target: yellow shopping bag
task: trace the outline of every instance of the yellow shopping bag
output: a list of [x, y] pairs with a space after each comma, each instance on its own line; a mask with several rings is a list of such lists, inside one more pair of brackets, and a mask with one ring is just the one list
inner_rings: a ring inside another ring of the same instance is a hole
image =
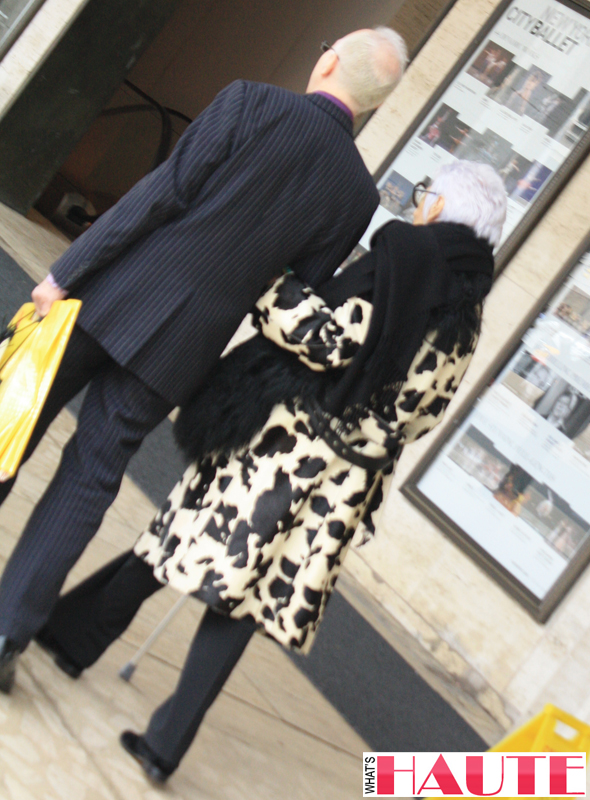
[[15, 475], [29, 440], [55, 377], [81, 306], [81, 301], [70, 299], [53, 303], [47, 316], [42, 319], [36, 318], [34, 304], [29, 302], [21, 307], [7, 327], [11, 337], [0, 344], [0, 481]]

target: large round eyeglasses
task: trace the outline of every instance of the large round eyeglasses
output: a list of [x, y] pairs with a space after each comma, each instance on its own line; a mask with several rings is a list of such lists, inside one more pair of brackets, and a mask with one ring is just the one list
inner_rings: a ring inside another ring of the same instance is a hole
[[437, 193], [428, 189], [425, 182], [418, 182], [414, 187], [412, 193], [412, 201], [415, 207], [417, 207], [423, 198], [425, 194], [430, 194], [437, 195]]

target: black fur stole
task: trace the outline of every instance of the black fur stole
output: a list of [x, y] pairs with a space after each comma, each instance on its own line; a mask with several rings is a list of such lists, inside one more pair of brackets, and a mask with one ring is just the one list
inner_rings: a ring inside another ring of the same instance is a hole
[[329, 372], [315, 372], [304, 365], [293, 354], [283, 350], [259, 334], [240, 345], [219, 361], [201, 390], [180, 412], [174, 426], [174, 433], [177, 443], [193, 461], [217, 451], [229, 453], [247, 444], [267, 421], [274, 406], [279, 402], [292, 403], [294, 398], [313, 397], [322, 398], [325, 391], [338, 377]]
[[319, 292], [333, 309], [348, 297], [364, 295], [372, 303], [373, 311], [367, 338], [345, 370], [313, 371], [300, 362], [296, 356], [259, 335], [239, 346], [219, 362], [198, 394], [181, 410], [175, 426], [175, 436], [182, 449], [195, 461], [215, 451], [229, 453], [247, 444], [266, 422], [274, 406], [282, 402], [291, 404], [295, 398], [315, 398], [324, 410], [339, 418], [344, 426], [353, 427], [369, 407], [387, 419], [386, 407], [393, 405], [410, 365], [428, 329], [438, 331], [436, 346], [450, 353], [456, 342], [466, 350], [479, 328], [482, 301], [491, 286], [494, 262], [490, 245], [477, 239], [469, 228], [453, 222], [416, 227], [395, 220], [384, 226], [373, 237], [371, 251], [319, 288]]

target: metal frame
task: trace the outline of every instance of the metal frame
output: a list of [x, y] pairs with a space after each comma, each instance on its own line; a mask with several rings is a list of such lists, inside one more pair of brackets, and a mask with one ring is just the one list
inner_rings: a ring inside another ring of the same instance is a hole
[[[579, 165], [590, 153], [590, 130], [573, 149], [562, 165], [552, 176], [545, 187], [539, 191], [537, 198], [520, 222], [499, 249], [495, 256], [496, 268], [496, 277], [501, 273], [537, 223], [557, 197], [572, 176]], [[374, 174], [375, 182], [379, 181], [403, 149], [422, 127], [444, 94], [458, 76], [509, 6], [512, 0], [503, 0], [479, 31], [454, 67], [413, 120], [402, 136]], [[574, 10], [586, 12], [590, 21], [590, 0], [556, 0], [562, 4]]]
[[590, 537], [582, 546], [543, 600], [536, 597], [511, 574], [420, 491], [417, 484], [435, 460], [442, 448], [466, 418], [484, 389], [492, 382], [512, 357], [520, 345], [523, 336], [560, 288], [582, 256], [590, 249], [590, 230], [581, 244], [560, 270], [534, 307], [517, 329], [509, 341], [501, 350], [469, 394], [459, 411], [433, 446], [414, 468], [400, 489], [403, 495], [407, 498], [448, 537], [469, 555], [539, 622], [545, 622], [570, 589], [590, 561]]
[[0, 60], [4, 57], [40, 8], [44, 4], [45, 0], [29, 0], [21, 11], [14, 24], [6, 33], [4, 37], [0, 37]]

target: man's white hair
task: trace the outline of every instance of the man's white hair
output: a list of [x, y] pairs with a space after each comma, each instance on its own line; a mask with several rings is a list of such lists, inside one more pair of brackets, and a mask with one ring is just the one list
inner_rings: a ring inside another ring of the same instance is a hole
[[374, 30], [361, 30], [353, 32], [337, 42], [332, 49], [337, 53], [340, 63], [340, 81], [357, 105], [360, 112], [373, 109], [380, 105], [400, 81], [407, 62], [407, 49], [404, 40], [398, 33], [387, 27], [379, 27]]
[[445, 202], [443, 210], [437, 220], [464, 224], [472, 228], [478, 237], [485, 239], [495, 246], [500, 242], [504, 222], [506, 217], [507, 199], [505, 188], [501, 178], [490, 165], [466, 160], [457, 160], [441, 167], [428, 191], [436, 193], [426, 195], [423, 211], [425, 218], [429, 209], [436, 199], [435, 194], [444, 197]]

